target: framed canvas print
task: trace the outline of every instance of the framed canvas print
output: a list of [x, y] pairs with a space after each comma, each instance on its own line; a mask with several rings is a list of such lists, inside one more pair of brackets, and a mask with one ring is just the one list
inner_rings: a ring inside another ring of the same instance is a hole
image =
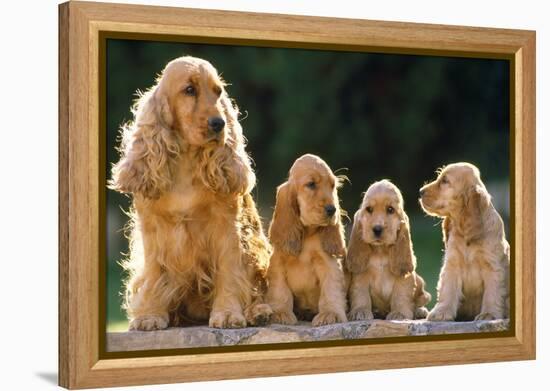
[[60, 84], [59, 121], [59, 275], [59, 382], [66, 388], [84, 388], [529, 359], [535, 358], [535, 32], [527, 31], [95, 3], [73, 1], [59, 5]]

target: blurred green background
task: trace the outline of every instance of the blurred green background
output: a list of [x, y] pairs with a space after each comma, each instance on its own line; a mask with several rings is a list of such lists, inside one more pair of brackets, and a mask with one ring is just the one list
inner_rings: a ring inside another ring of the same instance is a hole
[[[336, 171], [349, 177], [351, 184], [346, 183], [340, 193], [342, 207], [352, 216], [359, 205], [362, 194], [373, 180], [390, 178], [403, 192], [406, 210], [411, 220], [412, 237], [418, 261], [418, 271], [426, 280], [428, 289], [435, 299], [437, 279], [442, 259], [441, 222], [425, 215], [417, 203], [418, 188], [433, 177], [435, 169], [449, 162], [468, 161], [477, 165], [508, 230], [509, 210], [509, 61], [424, 56], [195, 44], [109, 39], [107, 43], [107, 178], [112, 163], [117, 161], [118, 132], [121, 124], [132, 119], [130, 108], [136, 96], [135, 92], [152, 86], [157, 75], [171, 59], [183, 55], [199, 56], [210, 61], [230, 85], [226, 88], [242, 110], [241, 122], [248, 141], [248, 151], [254, 159], [258, 181], [254, 193], [267, 230], [273, 210], [276, 186], [284, 181], [294, 160], [304, 153], [318, 154]], [[128, 250], [123, 231], [131, 199], [107, 189], [107, 319], [109, 331], [127, 329], [126, 317], [120, 307], [123, 275], [118, 263]], [[352, 222], [346, 220], [348, 233]]]

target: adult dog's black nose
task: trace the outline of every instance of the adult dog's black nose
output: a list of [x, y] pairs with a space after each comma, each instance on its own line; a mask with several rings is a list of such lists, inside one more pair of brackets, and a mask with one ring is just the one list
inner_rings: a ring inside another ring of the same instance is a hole
[[376, 237], [380, 237], [383, 231], [383, 227], [381, 225], [377, 225], [372, 228], [373, 232]]
[[208, 125], [208, 129], [216, 133], [220, 132], [224, 129], [225, 125], [225, 121], [220, 117], [212, 117], [207, 120]]
[[335, 213], [336, 211], [336, 207], [333, 205], [326, 205], [325, 207], [325, 211], [328, 217], [332, 217]]
[[419, 192], [420, 197], [422, 197], [424, 195], [425, 191], [424, 189], [420, 189]]

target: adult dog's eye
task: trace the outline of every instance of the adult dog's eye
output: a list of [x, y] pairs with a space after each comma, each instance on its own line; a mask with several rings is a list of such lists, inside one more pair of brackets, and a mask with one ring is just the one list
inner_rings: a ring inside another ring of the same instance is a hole
[[392, 214], [396, 211], [395, 210], [392, 206], [388, 206], [387, 209], [386, 208], [388, 214]]
[[307, 187], [310, 189], [315, 189], [316, 185], [314, 181], [311, 181], [307, 183], [306, 186]]
[[196, 94], [196, 90], [194, 86], [190, 85], [184, 89], [184, 93], [187, 95], [191, 96], [195, 96]]
[[373, 210], [374, 209], [370, 206], [368, 206], [365, 208], [368, 213], [371, 214], [372, 214]]

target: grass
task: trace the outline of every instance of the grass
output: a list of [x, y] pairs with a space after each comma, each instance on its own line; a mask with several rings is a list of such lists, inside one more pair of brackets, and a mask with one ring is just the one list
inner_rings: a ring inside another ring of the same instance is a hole
[[[435, 304], [436, 296], [436, 288], [443, 255], [443, 246], [441, 234], [440, 221], [435, 219], [418, 214], [410, 216], [413, 245], [417, 260], [417, 272], [426, 280], [426, 288], [432, 295], [432, 300], [428, 307], [431, 308]], [[121, 309], [122, 297], [121, 295], [123, 274], [121, 269], [117, 262], [120, 260], [113, 255], [109, 259], [107, 279], [107, 331], [110, 332], [127, 330], [128, 324], [124, 311]]]
[[432, 300], [428, 305], [428, 309], [432, 308], [435, 303], [437, 295], [436, 287], [443, 258], [443, 246], [440, 220], [420, 215], [415, 216], [411, 216], [411, 235], [414, 249], [417, 260], [417, 267], [416, 272], [422, 276], [426, 283], [426, 290], [432, 294]]
[[107, 326], [107, 332], [124, 332], [128, 330], [128, 322], [125, 318], [124, 320], [118, 321], [109, 322]]
[[122, 308], [122, 297], [120, 293], [122, 289], [123, 274], [122, 269], [117, 263], [119, 259], [109, 259], [106, 282], [107, 296], [107, 301], [106, 305], [107, 313], [107, 332], [127, 330], [128, 324], [125, 313]]

